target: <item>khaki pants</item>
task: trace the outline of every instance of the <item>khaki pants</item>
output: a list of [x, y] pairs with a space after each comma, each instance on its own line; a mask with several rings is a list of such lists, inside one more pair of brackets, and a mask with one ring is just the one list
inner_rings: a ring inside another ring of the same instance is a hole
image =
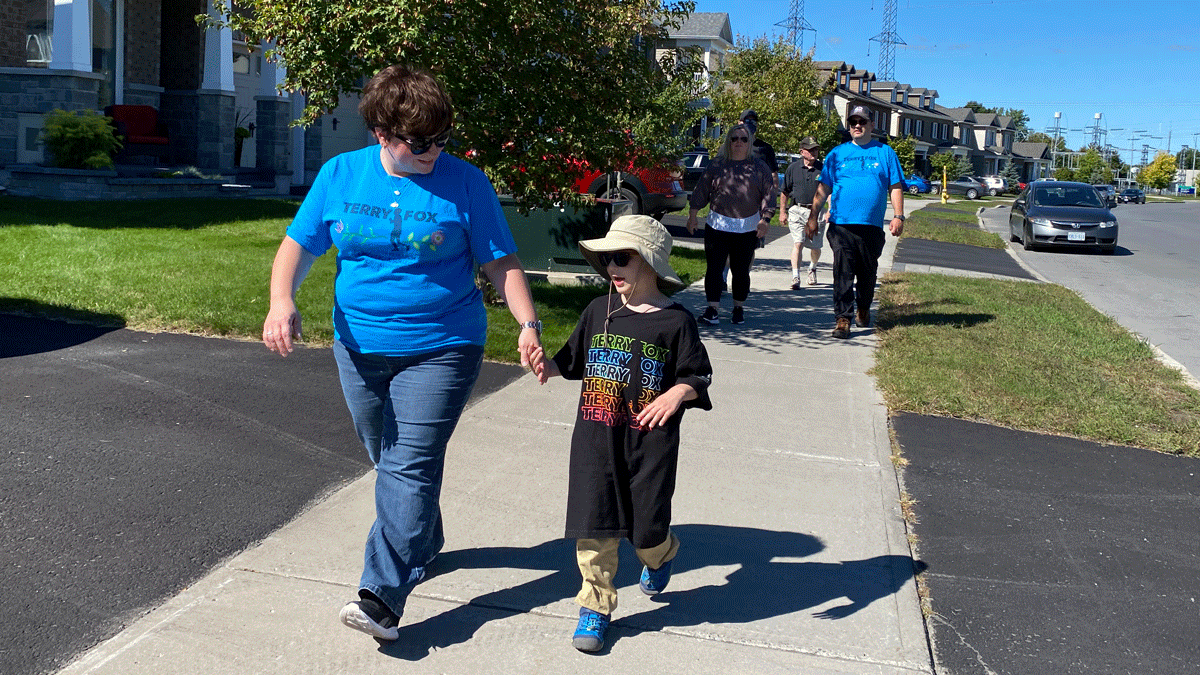
[[[621, 538], [605, 539], [578, 539], [576, 543], [577, 553], [577, 563], [583, 579], [582, 587], [576, 599], [579, 604], [601, 614], [611, 615], [617, 606], [617, 590], [613, 582], [617, 572], [619, 559], [618, 551]], [[648, 549], [635, 549], [636, 557], [650, 569], [657, 569], [676, 556], [681, 543], [672, 531], [662, 544]]]

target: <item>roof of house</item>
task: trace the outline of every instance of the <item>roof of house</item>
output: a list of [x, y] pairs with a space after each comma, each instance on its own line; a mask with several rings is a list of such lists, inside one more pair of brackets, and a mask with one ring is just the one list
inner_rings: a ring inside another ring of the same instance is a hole
[[1012, 145], [1012, 155], [1032, 159], [1049, 159], [1049, 144], [1042, 142], [1014, 142]]
[[958, 121], [975, 121], [975, 114], [973, 110], [969, 108], [949, 108], [938, 104], [934, 104], [934, 108], [938, 111]]
[[733, 45], [733, 38], [728, 13], [712, 13], [698, 12], [690, 14], [685, 22], [677, 29], [669, 29], [669, 35], [673, 38], [687, 37], [700, 38], [720, 38]]

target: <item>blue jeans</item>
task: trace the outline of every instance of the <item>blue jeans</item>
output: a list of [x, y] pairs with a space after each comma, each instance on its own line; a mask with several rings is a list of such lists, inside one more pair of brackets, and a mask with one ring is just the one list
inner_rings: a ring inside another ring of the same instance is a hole
[[375, 489], [376, 519], [367, 538], [360, 588], [376, 595], [396, 614], [401, 616], [408, 594], [424, 575], [426, 567], [440, 551], [444, 542], [439, 501], [446, 447], [481, 369], [483, 346], [471, 345], [408, 357], [393, 357], [356, 353], [335, 340], [333, 348], [346, 401], [358, 435], [377, 470]]

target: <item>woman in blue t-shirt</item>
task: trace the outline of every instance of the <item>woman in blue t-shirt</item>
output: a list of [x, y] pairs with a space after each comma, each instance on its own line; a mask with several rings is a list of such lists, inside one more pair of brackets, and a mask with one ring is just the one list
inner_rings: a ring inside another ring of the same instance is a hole
[[314, 259], [336, 245], [338, 269], [333, 307], [334, 348], [344, 395], [358, 434], [376, 468], [376, 518], [368, 537], [358, 599], [341, 609], [342, 623], [384, 640], [394, 640], [406, 599], [444, 543], [439, 500], [445, 449], [480, 370], [486, 334], [486, 313], [473, 274], [478, 263], [521, 325], [518, 343], [523, 366], [539, 344], [540, 325], [514, 242], [493, 187], [479, 169], [442, 151], [451, 134], [454, 114], [450, 99], [440, 83], [427, 73], [393, 65], [374, 76], [364, 87], [359, 110], [379, 144], [336, 156], [323, 166], [278, 249], [272, 270], [269, 311], [262, 329], [266, 347], [286, 357], [301, 334], [301, 319], [293, 298]]

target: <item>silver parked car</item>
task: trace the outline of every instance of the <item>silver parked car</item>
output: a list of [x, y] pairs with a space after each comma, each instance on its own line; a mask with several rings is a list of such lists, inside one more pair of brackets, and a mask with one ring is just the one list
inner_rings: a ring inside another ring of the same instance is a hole
[[1073, 247], [1097, 247], [1106, 254], [1114, 254], [1118, 238], [1118, 224], [1101, 195], [1094, 187], [1086, 183], [1059, 181], [1037, 181], [1029, 184], [1013, 203], [1010, 215], [1010, 241], [1022, 242], [1025, 250], [1054, 246]]
[[[974, 177], [966, 176], [962, 176], [949, 181], [945, 188], [946, 192], [951, 195], [957, 194], [965, 196], [968, 200], [974, 200], [986, 193], [987, 189], [983, 183]], [[933, 194], [939, 194], [943, 188], [942, 187], [940, 181], [935, 181], [932, 187]]]

